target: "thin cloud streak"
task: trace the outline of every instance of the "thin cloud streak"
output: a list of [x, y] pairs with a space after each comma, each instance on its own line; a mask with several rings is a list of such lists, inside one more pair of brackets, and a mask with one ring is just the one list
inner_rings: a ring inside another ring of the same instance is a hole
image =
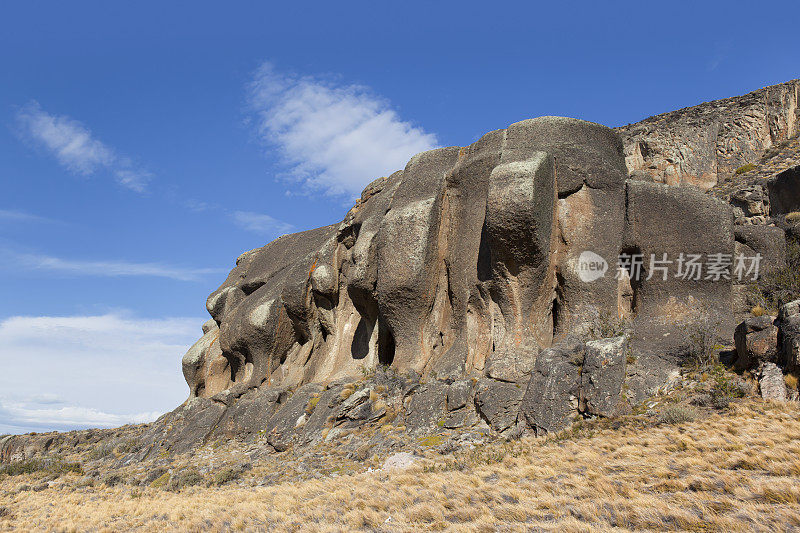
[[15, 222], [47, 223], [55, 222], [48, 218], [17, 210], [9, 209], [0, 209], [0, 220]]
[[264, 234], [279, 235], [291, 232], [294, 228], [291, 224], [285, 223], [270, 216], [270, 215], [244, 211], [235, 211], [231, 216], [236, 225], [248, 231]]
[[141, 263], [115, 260], [107, 261], [74, 260], [38, 254], [18, 253], [6, 250], [0, 252], [0, 256], [5, 256], [9, 259], [8, 264], [17, 268], [34, 269], [60, 273], [68, 275], [83, 276], [117, 277], [128, 276], [142, 276], [168, 278], [180, 281], [198, 281], [207, 275], [224, 273], [225, 269], [207, 268], [184, 268], [156, 263], [145, 262]]

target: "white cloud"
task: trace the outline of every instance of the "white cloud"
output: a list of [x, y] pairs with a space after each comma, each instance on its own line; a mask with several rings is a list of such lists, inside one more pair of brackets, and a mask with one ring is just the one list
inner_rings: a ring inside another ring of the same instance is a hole
[[356, 196], [370, 181], [403, 168], [408, 160], [418, 152], [429, 150], [438, 146], [436, 137], [400, 118], [387, 101], [373, 94], [365, 87], [354, 85], [336, 85], [310, 77], [296, 77], [278, 73], [267, 62], [257, 71], [249, 88], [250, 104], [257, 117], [258, 132], [263, 140], [277, 147], [290, 168], [290, 176], [303, 185], [306, 192], [321, 191], [333, 195]]
[[81, 123], [69, 117], [53, 115], [44, 111], [38, 103], [34, 101], [19, 109], [16, 118], [25, 136], [31, 138], [49, 151], [57, 161], [71, 172], [87, 176], [102, 170], [108, 170], [120, 185], [140, 193], [145, 191], [147, 183], [152, 176], [148, 172], [135, 168], [129, 159], [116, 154], [114, 150], [97, 139], [93, 138], [91, 131]]
[[202, 279], [205, 275], [225, 273], [225, 269], [203, 268], [185, 268], [155, 263], [142, 263], [112, 260], [108, 261], [74, 260], [39, 254], [18, 253], [10, 250], [0, 250], [0, 257], [8, 257], [7, 265], [12, 265], [16, 268], [33, 269], [60, 273], [69, 275], [110, 277], [131, 276], [143, 276], [167, 278], [182, 281], [196, 281]]
[[180, 359], [187, 349], [201, 334], [202, 318], [179, 318], [145, 319], [133, 317], [124, 313], [110, 313], [96, 316], [16, 316], [0, 321], [0, 411], [0, 432], [40, 431], [84, 427], [113, 427], [128, 423], [149, 422], [180, 404], [189, 393], [180, 371]]
[[51, 115], [42, 110], [38, 103], [33, 102], [18, 111], [17, 117], [28, 133], [50, 150], [59, 162], [71, 171], [86, 175], [92, 174], [97, 168], [111, 165], [115, 157], [112, 150], [99, 141], [92, 138], [90, 131], [78, 122], [68, 117]]
[[268, 215], [244, 211], [235, 211], [232, 215], [233, 221], [240, 227], [246, 230], [258, 233], [266, 234], [279, 235], [293, 231], [293, 226], [289, 224], [276, 219]]

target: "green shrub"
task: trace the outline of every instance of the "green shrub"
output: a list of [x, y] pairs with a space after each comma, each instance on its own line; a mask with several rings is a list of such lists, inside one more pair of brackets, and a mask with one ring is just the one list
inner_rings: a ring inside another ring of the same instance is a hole
[[44, 461], [35, 459], [30, 460], [16, 461], [3, 465], [0, 469], [0, 473], [10, 476], [29, 474], [42, 471], [46, 468]]
[[101, 442], [95, 447], [90, 450], [86, 455], [87, 459], [92, 460], [96, 460], [105, 458], [112, 454], [114, 449], [114, 442]]
[[735, 172], [736, 175], [740, 175], [751, 171], [755, 169], [756, 165], [752, 163], [748, 163], [736, 169]]
[[70, 473], [83, 474], [83, 470], [81, 464], [76, 462], [71, 462], [57, 461], [48, 465], [47, 470], [52, 473], [60, 475]]
[[103, 477], [103, 481], [107, 486], [112, 487], [124, 483], [124, 480], [122, 476], [118, 474], [113, 473]]
[[180, 472], [169, 481], [168, 488], [171, 490], [180, 490], [186, 487], [199, 485], [204, 483], [204, 478], [195, 468], [190, 468]]
[[236, 480], [240, 477], [241, 473], [240, 469], [230, 468], [225, 468], [214, 475], [213, 481], [215, 485], [223, 485], [231, 482]]
[[749, 385], [738, 376], [726, 370], [722, 364], [717, 364], [709, 369], [709, 373], [714, 381], [714, 385], [711, 392], [712, 396], [724, 396], [730, 398], [744, 398], [748, 393]]
[[310, 398], [310, 399], [305, 408], [305, 412], [307, 415], [311, 415], [316, 407], [320, 400], [320, 396], [317, 394]]
[[83, 474], [83, 470], [79, 463], [67, 462], [60, 459], [53, 460], [35, 459], [11, 462], [0, 467], [0, 474], [11, 476], [30, 474], [41, 472], [53, 474], [57, 476], [69, 473]]
[[677, 424], [694, 421], [697, 415], [696, 411], [692, 407], [681, 405], [671, 405], [664, 408], [659, 414], [658, 421], [662, 424]]
[[129, 439], [121, 442], [116, 448], [117, 452], [124, 454], [136, 451], [140, 448], [136, 440], [134, 439]]
[[167, 486], [170, 480], [170, 476], [169, 472], [164, 472], [149, 483], [150, 487], [155, 488], [163, 488]]

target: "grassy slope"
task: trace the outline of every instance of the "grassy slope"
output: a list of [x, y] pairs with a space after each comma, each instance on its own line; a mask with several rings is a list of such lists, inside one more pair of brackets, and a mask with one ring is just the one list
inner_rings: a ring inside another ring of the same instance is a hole
[[[267, 487], [252, 487], [245, 477], [238, 483], [215, 487], [190, 487], [177, 492], [160, 489], [86, 484], [85, 479], [69, 472], [39, 491], [19, 490], [21, 485], [42, 482], [35, 474], [4, 477], [0, 483], [0, 529], [107, 531], [134, 529], [145, 531], [256, 530], [293, 531], [399, 531], [416, 530], [497, 531], [557, 530], [562, 531], [612, 530], [769, 531], [800, 528], [800, 410], [797, 405], [746, 400], [732, 405], [728, 411], [693, 422], [644, 429], [623, 423], [618, 429], [600, 428], [542, 439], [526, 438], [513, 442], [497, 442], [475, 450], [446, 455], [435, 454], [404, 471], [379, 471], [282, 483]], [[257, 466], [245, 475], [256, 476], [266, 474]]]

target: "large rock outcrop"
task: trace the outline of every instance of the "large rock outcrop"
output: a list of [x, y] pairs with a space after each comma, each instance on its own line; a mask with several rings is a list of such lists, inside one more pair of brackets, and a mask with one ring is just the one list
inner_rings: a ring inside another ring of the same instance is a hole
[[[733, 215], [727, 204], [697, 190], [628, 180], [622, 139], [610, 128], [574, 119], [541, 116], [487, 134], [470, 146], [438, 149], [415, 156], [403, 170], [369, 184], [342, 223], [282, 237], [261, 248], [241, 254], [226, 281], [206, 301], [212, 320], [204, 326], [204, 335], [184, 358], [183, 367], [191, 395], [184, 405], [156, 422], [147, 437], [155, 449], [179, 451], [214, 438], [264, 438], [276, 450], [313, 442], [360, 425], [399, 416], [411, 432], [485, 424], [499, 433], [526, 426], [538, 432], [558, 430], [576, 416], [610, 416], [660, 385], [679, 361], [685, 342], [678, 326], [701, 316], [718, 316], [721, 331], [733, 334], [728, 318], [733, 284], [729, 278], [681, 279], [677, 259], [681, 253], [707, 255], [734, 253]], [[654, 278], [647, 266], [651, 258], [667, 254], [674, 264]], [[368, 380], [359, 391], [351, 382], [371, 375], [383, 376], [381, 383]], [[645, 267], [638, 272], [621, 258], [637, 256]], [[627, 328], [597, 327], [626, 321]]]

